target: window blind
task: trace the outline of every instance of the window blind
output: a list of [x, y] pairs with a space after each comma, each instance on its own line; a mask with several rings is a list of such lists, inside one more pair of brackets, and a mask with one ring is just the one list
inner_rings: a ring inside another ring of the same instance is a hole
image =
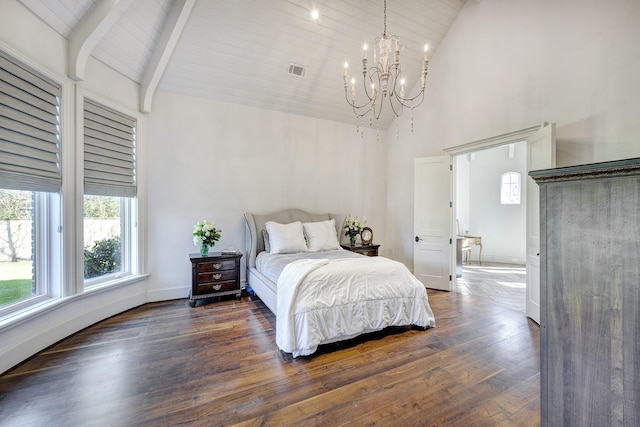
[[128, 197], [136, 197], [136, 161], [135, 152], [136, 130], [136, 120], [90, 100], [84, 99], [84, 193], [94, 195]]
[[61, 187], [60, 156], [60, 100], [61, 86], [35, 70], [0, 51], [0, 188], [33, 191], [58, 192]]

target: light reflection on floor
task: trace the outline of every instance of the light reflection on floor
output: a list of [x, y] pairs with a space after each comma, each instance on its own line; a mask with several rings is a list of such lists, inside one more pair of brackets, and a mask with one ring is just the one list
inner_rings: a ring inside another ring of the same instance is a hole
[[498, 304], [504, 305], [519, 311], [525, 312], [526, 300], [526, 270], [525, 266], [507, 264], [489, 263], [485, 263], [481, 266], [477, 264], [463, 265], [463, 275], [457, 279], [457, 286], [455, 291], [462, 294], [477, 296], [484, 298], [490, 299]]

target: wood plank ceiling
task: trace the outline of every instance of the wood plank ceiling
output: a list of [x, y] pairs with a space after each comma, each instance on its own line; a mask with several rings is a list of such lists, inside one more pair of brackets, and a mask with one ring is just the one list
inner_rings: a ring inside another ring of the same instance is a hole
[[[351, 63], [351, 74], [361, 78], [362, 43], [372, 44], [374, 38], [381, 35], [383, 27], [383, 0], [196, 0], [119, 0], [90, 0], [20, 0], [28, 9], [65, 38], [75, 41], [83, 27], [96, 28], [87, 22], [95, 18], [97, 7], [122, 7], [123, 13], [110, 15], [112, 22], [102, 32], [94, 31], [95, 43], [82, 45], [91, 55], [120, 73], [143, 86], [150, 85], [147, 100], [141, 100], [141, 111], [152, 111], [151, 97], [155, 89], [352, 124], [356, 120], [345, 100], [342, 75], [344, 61]], [[387, 7], [387, 34], [399, 34], [402, 46], [401, 63], [410, 88], [419, 82], [423, 47], [428, 42], [431, 57], [467, 0], [389, 0]], [[185, 26], [176, 25], [172, 15], [177, 3], [182, 4]], [[290, 76], [287, 71], [291, 63], [307, 68], [304, 77]], [[384, 115], [380, 121], [380, 128], [387, 129], [393, 119], [393, 115]], [[313, 6], [320, 12], [317, 21], [310, 19]]]

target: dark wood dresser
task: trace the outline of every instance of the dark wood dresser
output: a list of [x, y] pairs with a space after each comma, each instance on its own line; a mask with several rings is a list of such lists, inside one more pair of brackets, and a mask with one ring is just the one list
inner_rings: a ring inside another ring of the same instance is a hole
[[530, 176], [540, 185], [540, 287], [541, 426], [640, 426], [640, 158], [633, 159], [530, 172]]
[[342, 248], [350, 251], [362, 254], [368, 256], [378, 256], [378, 250], [381, 245], [372, 244], [370, 245], [356, 245], [352, 246], [348, 245], [341, 245]]
[[202, 299], [235, 294], [238, 299], [241, 297], [240, 276], [240, 265], [241, 253], [231, 254], [211, 253], [207, 256], [203, 257], [198, 253], [189, 254], [192, 265], [192, 287], [189, 296], [189, 303], [191, 307], [194, 307], [198, 299]]

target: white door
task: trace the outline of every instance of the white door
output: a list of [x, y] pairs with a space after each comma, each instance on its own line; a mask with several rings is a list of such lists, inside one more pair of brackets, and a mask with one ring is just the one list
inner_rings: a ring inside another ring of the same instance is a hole
[[450, 242], [451, 236], [451, 209], [450, 205], [452, 176], [450, 156], [415, 159], [414, 172], [414, 275], [428, 288], [451, 291], [452, 246]]
[[[539, 324], [540, 320], [540, 226], [539, 190], [538, 186], [532, 178], [527, 175], [527, 222], [526, 226], [527, 240], [526, 265], [526, 315]], [[527, 138], [528, 161], [527, 172], [534, 170], [547, 169], [555, 167], [555, 122], [546, 125]]]

